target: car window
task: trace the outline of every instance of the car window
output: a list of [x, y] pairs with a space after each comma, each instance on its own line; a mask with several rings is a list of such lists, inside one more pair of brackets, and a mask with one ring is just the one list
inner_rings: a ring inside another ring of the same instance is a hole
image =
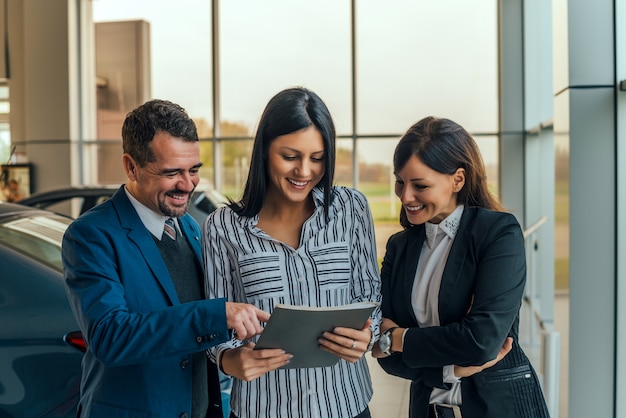
[[[72, 216], [72, 208], [75, 207], [80, 211], [79, 214], [85, 210], [86, 199], [81, 196], [79, 197], [75, 197], [67, 198], [62, 200], [46, 201], [40, 202], [32, 206], [44, 209], [67, 216]], [[90, 205], [93, 206], [93, 201]]]
[[0, 224], [0, 243], [24, 254], [30, 257], [38, 260], [62, 272], [61, 249], [61, 245], [63, 234], [69, 224], [70, 220], [60, 217], [33, 216], [24, 218], [16, 219]]
[[109, 194], [95, 195], [90, 194], [83, 196], [78, 191], [76, 196], [70, 196], [62, 197], [56, 196], [49, 199], [33, 203], [26, 201], [29, 206], [50, 211], [67, 216], [73, 217], [75, 212], [77, 216], [85, 212], [95, 206], [111, 198], [113, 191]]

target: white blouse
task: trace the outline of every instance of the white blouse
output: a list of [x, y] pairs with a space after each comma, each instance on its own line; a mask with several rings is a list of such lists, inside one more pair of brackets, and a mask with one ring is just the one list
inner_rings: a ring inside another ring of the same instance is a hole
[[[460, 205], [446, 218], [437, 225], [426, 221], [425, 225], [426, 237], [419, 259], [412, 290], [412, 305], [416, 319], [421, 327], [440, 326], [438, 311], [438, 296], [443, 273], [451, 247], [458, 230], [464, 206]], [[460, 381], [454, 375], [454, 365], [444, 366], [444, 382], [453, 384], [450, 390], [434, 388], [431, 394], [430, 403], [462, 404]]]
[[[380, 284], [373, 221], [367, 200], [363, 194], [353, 189], [338, 186], [333, 188], [333, 199], [330, 205], [328, 220], [324, 214], [322, 191], [313, 189], [316, 212], [303, 224], [299, 248], [293, 248], [273, 238], [257, 227], [258, 217], [241, 217], [227, 207], [218, 209], [207, 217], [204, 227], [204, 247], [207, 293], [211, 298], [225, 297], [230, 301], [250, 303], [270, 313], [277, 303], [307, 306], [334, 306], [363, 301], [381, 302]], [[234, 379], [231, 395], [231, 409], [238, 418], [286, 417], [328, 418], [337, 417], [355, 417], [367, 407], [373, 392], [367, 361], [364, 357], [354, 363], [341, 360], [333, 367], [273, 370], [250, 382]], [[211, 349], [210, 355], [214, 360], [226, 349], [240, 346], [241, 342], [234, 339]], [[374, 341], [378, 338], [381, 312], [379, 306], [372, 315], [373, 323], [371, 327]]]

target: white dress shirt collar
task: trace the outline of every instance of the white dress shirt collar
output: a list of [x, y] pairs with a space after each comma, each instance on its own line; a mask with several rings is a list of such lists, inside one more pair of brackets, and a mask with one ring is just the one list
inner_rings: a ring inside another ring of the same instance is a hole
[[[135, 209], [146, 229], [154, 236], [161, 241], [164, 231], [164, 225], [165, 221], [168, 217], [155, 212], [144, 205], [135, 198], [125, 187], [124, 190], [131, 203]], [[177, 219], [173, 217], [175, 225], [177, 225]], [[176, 226], [177, 230], [178, 226]]]

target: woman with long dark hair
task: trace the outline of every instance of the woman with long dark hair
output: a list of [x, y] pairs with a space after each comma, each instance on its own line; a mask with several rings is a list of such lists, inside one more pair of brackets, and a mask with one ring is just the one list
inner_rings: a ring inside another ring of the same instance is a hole
[[[254, 142], [250, 169], [242, 199], [209, 215], [204, 227], [207, 294], [211, 297], [225, 297], [230, 301], [246, 301], [271, 314], [277, 304], [326, 307], [366, 301], [380, 302], [380, 286], [373, 223], [367, 200], [359, 191], [333, 185], [335, 158], [335, 128], [327, 107], [315, 93], [305, 88], [292, 88], [280, 92], [270, 100], [261, 118]], [[289, 354], [277, 349], [254, 350], [254, 343], [234, 339], [212, 350], [212, 355], [225, 373], [234, 377], [231, 398], [232, 416], [240, 418], [276, 417], [370, 417], [368, 406], [373, 391], [367, 364], [363, 356], [377, 338], [381, 311], [377, 308], [362, 329], [338, 327], [320, 336], [320, 347], [340, 358], [335, 366], [311, 368], [279, 368], [290, 362]]]

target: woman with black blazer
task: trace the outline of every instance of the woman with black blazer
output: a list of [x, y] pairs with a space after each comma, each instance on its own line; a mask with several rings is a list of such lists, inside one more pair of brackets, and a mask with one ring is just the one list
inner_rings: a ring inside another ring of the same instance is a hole
[[409, 416], [413, 418], [444, 417], [484, 418], [495, 417], [543, 418], [549, 416], [537, 376], [518, 342], [519, 311], [526, 281], [526, 264], [523, 234], [515, 216], [505, 212], [488, 190], [484, 166], [478, 147], [466, 130], [451, 120], [428, 117], [414, 124], [401, 139], [394, 152], [395, 191], [402, 203], [400, 222], [405, 229], [389, 238], [382, 268], [383, 319], [379, 343], [374, 345], [373, 354], [387, 373], [412, 380]]

